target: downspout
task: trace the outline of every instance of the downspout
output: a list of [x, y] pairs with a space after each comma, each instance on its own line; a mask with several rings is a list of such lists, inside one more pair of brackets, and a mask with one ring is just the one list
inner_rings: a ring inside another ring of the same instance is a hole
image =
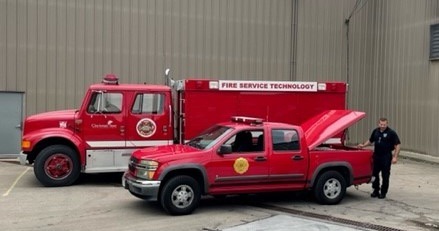
[[290, 52], [290, 80], [295, 82], [296, 78], [296, 68], [297, 62], [296, 64], [297, 50], [297, 33], [298, 27], [297, 29], [298, 11], [298, 0], [292, 0], [291, 13], [291, 22], [290, 47], [291, 45]]

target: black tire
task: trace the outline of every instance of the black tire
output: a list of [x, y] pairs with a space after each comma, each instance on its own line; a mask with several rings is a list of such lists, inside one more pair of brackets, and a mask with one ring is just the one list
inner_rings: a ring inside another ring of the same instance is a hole
[[332, 205], [337, 204], [343, 199], [346, 192], [346, 181], [340, 173], [336, 171], [327, 171], [320, 175], [314, 187], [314, 195], [318, 203], [328, 205]]
[[160, 203], [164, 210], [169, 213], [173, 215], [184, 215], [192, 213], [198, 206], [201, 199], [200, 186], [198, 182], [193, 178], [189, 176], [177, 176], [168, 180], [164, 185], [160, 193]]
[[37, 156], [35, 160], [34, 167], [34, 172], [37, 179], [45, 186], [50, 187], [67, 186], [72, 184], [76, 182], [79, 177], [80, 173], [80, 164], [78, 154], [74, 150], [67, 146], [63, 145], [53, 145], [47, 147], [40, 152]]

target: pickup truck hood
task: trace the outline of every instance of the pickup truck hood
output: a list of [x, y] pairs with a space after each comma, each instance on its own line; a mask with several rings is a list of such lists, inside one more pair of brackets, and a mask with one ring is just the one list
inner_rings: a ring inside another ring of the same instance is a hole
[[145, 148], [137, 150], [132, 154], [135, 158], [140, 160], [143, 159], [152, 159], [157, 160], [160, 158], [166, 157], [175, 158], [175, 155], [184, 154], [191, 154], [200, 152], [200, 149], [197, 149], [193, 147], [186, 145], [177, 144], [175, 145], [169, 145], [150, 147]]
[[322, 143], [340, 133], [352, 125], [360, 120], [366, 116], [365, 112], [356, 111], [348, 110], [328, 110], [304, 122], [301, 126], [305, 133], [305, 138], [306, 138], [309, 150], [312, 150]]

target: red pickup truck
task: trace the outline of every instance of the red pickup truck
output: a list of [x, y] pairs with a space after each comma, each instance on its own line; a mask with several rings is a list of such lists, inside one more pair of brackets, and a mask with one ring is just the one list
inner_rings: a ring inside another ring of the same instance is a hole
[[151, 147], [134, 151], [130, 159], [129, 168], [123, 176], [122, 185], [136, 197], [147, 200], [158, 200], [163, 208], [170, 214], [178, 215], [189, 214], [197, 208], [202, 195], [222, 195], [285, 191], [312, 190], [317, 201], [322, 204], [337, 204], [343, 199], [347, 187], [370, 182], [372, 173], [372, 152], [344, 146], [343, 142], [336, 144], [322, 145], [325, 141], [343, 132], [350, 126], [365, 116], [364, 112], [345, 110], [328, 110], [314, 117], [299, 126], [281, 123], [265, 122], [261, 119], [245, 117], [232, 117], [232, 121], [218, 124], [205, 131], [185, 144], [181, 144]]

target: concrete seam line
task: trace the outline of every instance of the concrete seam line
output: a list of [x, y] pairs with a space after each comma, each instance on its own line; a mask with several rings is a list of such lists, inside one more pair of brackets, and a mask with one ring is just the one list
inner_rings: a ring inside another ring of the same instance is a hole
[[8, 190], [1, 196], [5, 197], [9, 195], [9, 194], [18, 182], [30, 168], [31, 167], [27, 167], [15, 180]]

